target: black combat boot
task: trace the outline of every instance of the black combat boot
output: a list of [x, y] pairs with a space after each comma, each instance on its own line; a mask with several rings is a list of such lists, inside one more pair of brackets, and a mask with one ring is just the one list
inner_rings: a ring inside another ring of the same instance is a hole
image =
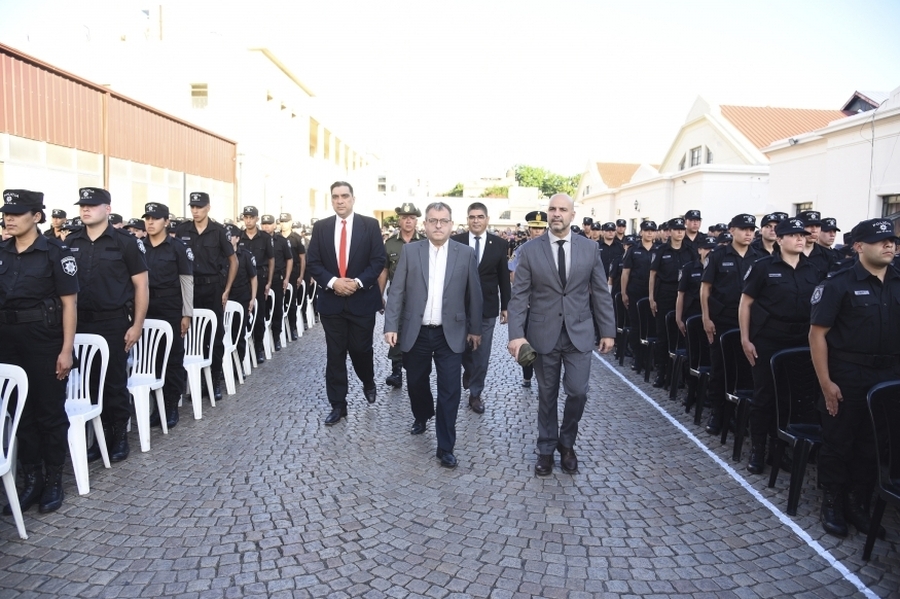
[[64, 496], [62, 481], [62, 475], [63, 465], [57, 465], [53, 466], [47, 465], [44, 481], [44, 487], [43, 492], [40, 498], [39, 513], [47, 513], [55, 511], [62, 505]]
[[112, 443], [109, 456], [111, 462], [117, 462], [125, 460], [129, 454], [129, 448], [127, 434], [127, 421], [114, 424], [112, 432]]
[[747, 468], [748, 471], [753, 474], [759, 474], [763, 473], [765, 466], [766, 444], [765, 440], [751, 439], [751, 450]]
[[[22, 490], [18, 495], [19, 504], [22, 512], [26, 511], [33, 505], [39, 501], [44, 487], [44, 479], [42, 469], [42, 464], [22, 464], [21, 469], [23, 474], [24, 484]], [[12, 509], [10, 505], [6, 505], [3, 510], [3, 515], [12, 515]]]
[[[102, 456], [97, 439], [95, 437], [93, 444], [88, 448], [87, 455], [88, 462], [93, 462], [99, 460]], [[102, 428], [103, 426], [104, 437], [106, 440], [108, 445], [109, 441], [112, 437], [112, 427], [106, 423], [103, 423]]]
[[666, 371], [665, 367], [660, 367], [657, 372], [657, 375], [652, 385], [655, 388], [661, 388], [665, 386], [666, 382]]
[[222, 397], [221, 385], [222, 379], [222, 375], [218, 374], [213, 376], [213, 396], [215, 401], [221, 401], [223, 396]]
[[[871, 490], [860, 486], [854, 486], [848, 491], [844, 510], [844, 517], [857, 528], [860, 533], [868, 535], [872, 525], [870, 516]], [[886, 535], [886, 530], [880, 526], [877, 534], [880, 539], [884, 539]]]
[[171, 399], [165, 398], [166, 418], [167, 429], [173, 429], [178, 423], [179, 419], [179, 411], [178, 406], [179, 398]]
[[841, 537], [846, 537], [848, 533], [848, 528], [844, 516], [844, 502], [843, 491], [837, 487], [833, 486], [828, 486], [823, 489], [823, 494], [820, 519], [826, 533]]
[[385, 379], [385, 383], [390, 386], [397, 388], [402, 388], [402, 364], [399, 362], [393, 362], [392, 365], [392, 374]]

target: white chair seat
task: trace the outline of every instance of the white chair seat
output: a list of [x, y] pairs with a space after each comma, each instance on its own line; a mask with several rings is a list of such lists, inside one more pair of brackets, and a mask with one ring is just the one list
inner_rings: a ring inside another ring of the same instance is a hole
[[244, 311], [242, 305], [234, 301], [228, 301], [224, 312], [223, 323], [223, 360], [222, 369], [226, 385], [226, 392], [230, 395], [236, 394], [235, 371], [240, 384], [244, 384], [243, 364], [238, 351], [238, 339], [244, 334], [243, 327]]
[[[4, 414], [4, 436], [8, 438], [8, 443], [0, 443], [0, 473], [20, 539], [28, 539], [24, 524], [24, 520], [18, 496], [13, 468], [15, 457], [16, 434], [28, 395], [28, 383], [27, 376], [24, 370], [16, 365], [0, 364], [0, 414]], [[16, 408], [11, 420], [8, 420], [9, 403], [15, 390], [17, 395]]]
[[[166, 321], [155, 319], [145, 319], [141, 337], [132, 349], [134, 359], [126, 386], [133, 397], [142, 453], [150, 450], [150, 396], [152, 392], [155, 396], [163, 433], [168, 434], [165, 413], [165, 403], [162, 389], [164, 385], [167, 366], [174, 335], [171, 325]], [[166, 342], [161, 365], [157, 371], [158, 354], [162, 342]]]
[[[105, 468], [111, 468], [101, 419], [105, 384], [109, 355], [108, 343], [100, 334], [75, 334], [74, 343], [74, 352], [78, 364], [70, 371], [67, 384], [67, 396], [65, 407], [69, 419], [68, 440], [70, 454], [79, 495], [90, 493], [89, 470], [87, 456], [87, 425], [92, 424], [95, 439], [99, 447]], [[97, 391], [96, 402], [92, 401], [91, 392], [95, 375]], [[99, 359], [99, 364], [94, 363]]]
[[[194, 308], [190, 327], [184, 339], [185, 349], [184, 364], [189, 385], [194, 416], [196, 420], [202, 419], [202, 378], [205, 378], [211, 407], [215, 407], [213, 384], [211, 373], [212, 353], [216, 331], [218, 325], [215, 313], [207, 309]], [[209, 344], [204, 343], [206, 339], [210, 340]]]

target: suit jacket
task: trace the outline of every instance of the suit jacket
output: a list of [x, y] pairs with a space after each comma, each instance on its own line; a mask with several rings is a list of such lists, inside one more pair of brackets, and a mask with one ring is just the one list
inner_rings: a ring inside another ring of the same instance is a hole
[[[467, 334], [482, 335], [482, 296], [479, 283], [474, 250], [455, 241], [447, 240], [447, 263], [444, 281], [441, 311], [444, 336], [450, 349], [458, 354], [465, 351]], [[407, 352], [413, 347], [421, 329], [428, 293], [430, 241], [425, 240], [405, 244], [389, 291], [385, 309], [384, 333], [399, 331], [399, 346], [401, 351]]]
[[[483, 303], [483, 318], [496, 318], [501, 310], [507, 310], [511, 290], [507, 254], [508, 246], [507, 242], [495, 235], [485, 233], [482, 240], [482, 258], [478, 266], [478, 272], [482, 291]], [[469, 244], [469, 232], [453, 236], [450, 239], [465, 245]]]
[[591, 351], [595, 346], [594, 320], [602, 337], [615, 338], [615, 321], [613, 304], [608, 289], [606, 276], [597, 242], [573, 234], [566, 288], [562, 286], [558, 273], [557, 258], [546, 233], [520, 247], [517, 254], [518, 259], [508, 312], [509, 340], [525, 337], [527, 322], [527, 339], [537, 353], [547, 354], [554, 349], [564, 323], [574, 346], [580, 351]]
[[317, 302], [317, 311], [326, 315], [340, 314], [345, 308], [351, 314], [361, 316], [381, 311], [382, 303], [378, 279], [385, 265], [385, 253], [380, 227], [376, 219], [358, 214], [354, 214], [346, 277], [353, 279], [359, 279], [363, 287], [348, 297], [339, 296], [326, 286], [332, 278], [340, 276], [334, 241], [337, 216], [332, 216], [318, 221], [314, 224], [307, 254], [307, 273], [318, 283]]

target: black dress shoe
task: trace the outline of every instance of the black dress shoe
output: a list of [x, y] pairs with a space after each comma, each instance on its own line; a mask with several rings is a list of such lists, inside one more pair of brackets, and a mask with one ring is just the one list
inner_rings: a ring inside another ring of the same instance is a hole
[[717, 414], [713, 414], [710, 418], [706, 427], [706, 432], [712, 435], [719, 435], [721, 432], [721, 417]]
[[292, 342], [293, 341], [297, 341], [299, 338], [298, 333], [296, 329], [293, 329], [290, 334]]
[[325, 426], [331, 426], [339, 422], [343, 418], [347, 416], [347, 412], [336, 408], [334, 408], [326, 418], [324, 422]]
[[261, 364], [266, 361], [265, 352], [264, 348], [262, 344], [255, 345], [255, 351], [257, 360], [257, 364]]
[[560, 462], [561, 469], [568, 474], [573, 474], [578, 472], [578, 463], [576, 455], [573, 448], [568, 448], [558, 444], [557, 449], [559, 452], [561, 457]]
[[444, 450], [437, 448], [436, 456], [440, 461], [441, 466], [447, 468], [451, 469], [455, 468], [459, 464], [452, 452]]
[[540, 454], [537, 459], [534, 469], [534, 471], [537, 476], [547, 476], [552, 473], [553, 461], [553, 454]]
[[522, 387], [525, 388], [531, 388], [532, 384], [531, 379], [524, 379], [522, 383]]
[[653, 388], [661, 388], [665, 386], [665, 376], [661, 374], [657, 376], [652, 384]]
[[216, 401], [221, 401], [223, 397], [221, 389], [221, 379], [216, 378], [213, 385], [213, 396]]
[[415, 435], [423, 434], [426, 430], [427, 425], [427, 421], [419, 420], [415, 420], [415, 421], [410, 430], [410, 434]]
[[364, 389], [364, 394], [366, 401], [370, 404], [374, 404], [376, 401], [376, 388], [372, 387], [371, 389]]
[[275, 338], [274, 345], [274, 350], [277, 351], [281, 351], [282, 348], [280, 340], [280, 334]]
[[484, 414], [485, 408], [480, 396], [470, 396], [469, 401], [469, 406], [471, 410], [477, 414]]

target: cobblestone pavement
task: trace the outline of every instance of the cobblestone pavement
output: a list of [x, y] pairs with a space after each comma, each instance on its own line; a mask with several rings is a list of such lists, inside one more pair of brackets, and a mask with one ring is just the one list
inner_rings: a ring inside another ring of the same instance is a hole
[[[786, 505], [787, 476], [782, 474], [775, 489], [765, 488], [765, 477], [750, 477], [746, 488], [726, 470], [731, 450], [693, 425], [677, 404], [607, 358], [596, 358], [592, 372], [592, 391], [576, 447], [582, 467], [574, 477], [557, 470], [545, 479], [533, 477], [537, 390], [520, 388], [521, 371], [505, 353], [506, 327], [498, 326], [483, 416], [460, 409], [456, 453], [461, 465], [451, 472], [438, 466], [433, 429], [415, 438], [407, 432], [412, 422], [406, 393], [382, 385], [388, 370], [385, 347], [376, 333], [379, 398], [374, 406], [366, 405], [358, 380], [351, 385], [350, 418], [331, 428], [321, 425], [328, 408], [324, 387], [324, 336], [319, 325], [258, 369], [238, 391], [194, 422], [186, 405], [180, 425], [167, 436], [154, 429], [151, 452], [141, 453], [133, 431], [131, 458], [107, 470], [92, 464], [90, 494], [78, 497], [69, 467], [64, 508], [53, 514], [25, 513], [29, 540], [19, 540], [10, 517], [0, 523], [0, 595], [4, 597], [409, 597], [568, 597], [848, 597], [865, 595], [838, 570], [858, 579], [871, 597], [900, 594], [899, 525], [895, 510], [887, 511], [888, 541], [879, 541], [868, 565], [860, 559], [864, 537], [855, 533], [843, 541], [823, 534], [817, 518], [818, 496], [811, 467], [797, 517], [780, 519], [749, 492], [752, 488], [782, 511]], [[695, 434], [713, 453], [707, 455], [675, 422]], [[660, 402], [661, 412], [635, 389]], [[799, 524], [800, 536], [785, 523]], [[745, 464], [733, 465], [742, 478]]]

